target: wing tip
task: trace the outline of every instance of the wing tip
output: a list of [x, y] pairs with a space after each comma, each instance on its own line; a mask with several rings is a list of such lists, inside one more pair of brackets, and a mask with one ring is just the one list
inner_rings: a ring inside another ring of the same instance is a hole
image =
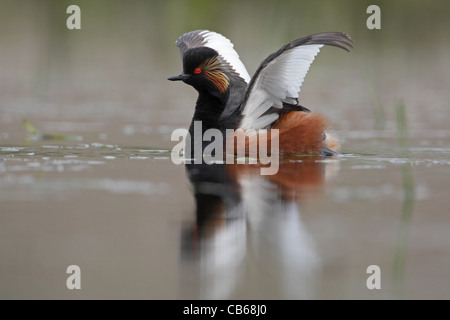
[[321, 32], [314, 34], [301, 38], [297, 39], [285, 46], [289, 49], [304, 45], [328, 45], [338, 47], [351, 53], [350, 49], [353, 49], [353, 45], [354, 41], [348, 34], [341, 32]]
[[347, 34], [342, 32], [323, 32], [311, 35], [311, 40], [314, 41], [320, 41], [325, 45], [329, 45], [333, 46], [338, 47], [348, 52], [351, 52], [350, 49], [353, 49], [354, 40]]

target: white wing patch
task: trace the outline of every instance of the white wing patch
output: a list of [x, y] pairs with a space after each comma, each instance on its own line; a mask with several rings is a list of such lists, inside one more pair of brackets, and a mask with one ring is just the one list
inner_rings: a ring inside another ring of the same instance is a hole
[[251, 78], [246, 69], [244, 65], [239, 58], [239, 56], [233, 48], [234, 46], [229, 39], [215, 32], [204, 30], [200, 34], [204, 39], [204, 45], [213, 49], [217, 51], [222, 58], [227, 61], [230, 65], [239, 75], [242, 78], [249, 84]]
[[287, 101], [298, 97], [302, 84], [311, 64], [323, 45], [321, 44], [312, 44], [299, 46], [285, 51], [269, 63], [261, 71], [255, 80], [244, 107], [243, 114], [244, 117], [240, 127], [244, 129], [261, 129], [269, 126], [278, 119], [279, 115], [277, 112], [262, 116], [270, 107], [283, 108], [283, 101]]

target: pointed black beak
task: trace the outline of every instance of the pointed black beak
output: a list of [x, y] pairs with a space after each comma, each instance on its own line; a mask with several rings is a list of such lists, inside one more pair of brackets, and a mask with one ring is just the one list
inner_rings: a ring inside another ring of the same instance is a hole
[[168, 78], [168, 80], [173, 81], [183, 81], [187, 79], [188, 77], [189, 76], [183, 73], [179, 74], [179, 75]]

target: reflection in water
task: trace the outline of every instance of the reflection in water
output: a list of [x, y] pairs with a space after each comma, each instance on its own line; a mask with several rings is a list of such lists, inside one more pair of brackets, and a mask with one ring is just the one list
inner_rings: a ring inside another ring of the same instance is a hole
[[[183, 296], [196, 297], [204, 299], [227, 299], [233, 294], [239, 296], [239, 291], [245, 291], [245, 295], [257, 298], [274, 298], [293, 299], [314, 297], [313, 283], [320, 266], [320, 262], [312, 240], [300, 217], [299, 200], [316, 192], [325, 180], [325, 170], [332, 164], [323, 162], [315, 157], [302, 160], [287, 160], [280, 164], [279, 172], [272, 176], [260, 176], [260, 167], [253, 165], [225, 165], [221, 164], [209, 165], [185, 165], [192, 185], [196, 204], [196, 222], [183, 230], [181, 242], [182, 267], [190, 275], [182, 280], [184, 284], [181, 289], [187, 291]], [[254, 285], [242, 288], [243, 281]]]

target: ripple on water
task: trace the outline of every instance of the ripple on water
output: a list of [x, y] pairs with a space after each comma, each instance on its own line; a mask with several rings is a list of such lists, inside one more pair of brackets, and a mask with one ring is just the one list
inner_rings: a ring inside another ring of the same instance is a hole
[[139, 152], [146, 153], [154, 153], [158, 154], [162, 153], [166, 153], [170, 152], [169, 150], [155, 149], [149, 149], [147, 150], [139, 150]]
[[415, 166], [423, 165], [428, 167], [436, 165], [450, 165], [450, 159], [448, 159], [448, 156], [439, 155], [430, 153], [430, 158], [424, 158], [422, 154], [418, 155], [414, 155], [410, 158], [388, 157], [382, 157], [374, 155], [357, 155], [353, 154], [350, 156], [346, 155], [340, 159], [347, 162], [356, 163], [351, 165], [351, 169], [386, 169], [387, 165], [403, 165], [407, 164]]
[[95, 143], [91, 143], [91, 147], [96, 148], [104, 148], [113, 149], [118, 147], [117, 145], [107, 144], [100, 143], [96, 142], [93, 142]]
[[[331, 191], [331, 196], [334, 200], [334, 201], [343, 203], [348, 202], [366, 200], [374, 200], [379, 201], [379, 199], [394, 199], [400, 201], [404, 200], [404, 188], [391, 184], [386, 183], [375, 186], [357, 186], [359, 187], [342, 186], [335, 188]], [[415, 185], [415, 200], [423, 200], [429, 198], [431, 193], [428, 186], [424, 184]]]
[[[107, 144], [96, 142], [88, 144], [84, 143], [79, 143], [72, 145], [51, 145], [29, 146], [25, 147], [19, 146], [10, 146], [0, 147], [0, 151], [5, 155], [0, 160], [1, 165], [0, 172], [12, 172], [16, 173], [25, 172], [79, 172], [86, 170], [95, 165], [102, 165], [109, 161], [120, 158], [134, 160], [146, 160], [150, 159], [163, 160], [169, 160], [169, 150], [156, 148], [128, 147], [123, 148], [113, 144]], [[26, 164], [23, 162], [30, 162]]]
[[26, 148], [20, 147], [0, 147], [0, 151], [5, 152], [18, 152]]
[[[22, 175], [8, 174], [0, 177], [0, 188], [15, 190], [25, 190], [27, 194], [32, 196], [31, 199], [38, 200], [40, 195], [56, 193], [60, 193], [64, 191], [77, 191], [81, 192], [87, 190], [103, 191], [115, 194], [130, 194], [153, 195], [164, 195], [169, 193], [170, 189], [168, 184], [164, 183], [157, 183], [146, 181], [119, 179], [104, 178], [100, 179], [67, 179], [57, 178], [47, 179], [37, 178], [31, 174]], [[11, 200], [10, 195], [8, 192], [0, 193], [0, 200]], [[22, 194], [24, 192], [19, 192], [20, 197], [19, 201], [30, 200], [30, 199], [23, 199]]]

